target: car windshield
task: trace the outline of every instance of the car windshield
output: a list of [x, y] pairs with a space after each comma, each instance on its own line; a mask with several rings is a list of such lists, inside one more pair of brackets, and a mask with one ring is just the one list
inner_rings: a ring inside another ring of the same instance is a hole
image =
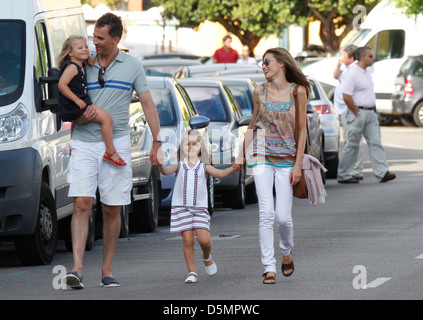
[[220, 91], [218, 87], [202, 87], [186, 86], [185, 88], [193, 103], [196, 109], [199, 114], [208, 118], [213, 122], [229, 122], [228, 117], [224, 103], [223, 98]]
[[174, 105], [169, 90], [166, 88], [151, 88], [150, 91], [154, 102], [156, 106], [161, 126], [172, 126], [176, 125], [176, 118], [174, 110]]
[[311, 89], [309, 97], [309, 101], [320, 100], [320, 96], [317, 88], [315, 83], [312, 81], [310, 81], [312, 85], [311, 84]]
[[176, 71], [180, 66], [174, 65], [170, 65], [168, 66], [148, 66], [144, 67], [146, 75], [147, 76], [158, 76], [173, 77], [173, 76]]
[[244, 115], [251, 115], [254, 108], [253, 105], [252, 95], [250, 94], [247, 86], [226, 84], [227, 85], [238, 102], [238, 103], [241, 108], [243, 116]]
[[362, 41], [371, 31], [371, 29], [358, 29], [351, 39], [334, 55], [337, 56], [341, 56], [342, 54], [342, 52], [347, 45], [352, 45], [359, 46]]
[[413, 64], [414, 60], [412, 59], [407, 59], [402, 65], [400, 68], [399, 75], [404, 76], [406, 76], [409, 70]]
[[23, 21], [15, 20], [1, 20], [0, 23], [0, 107], [13, 103], [21, 96], [23, 88], [25, 64], [25, 24]]

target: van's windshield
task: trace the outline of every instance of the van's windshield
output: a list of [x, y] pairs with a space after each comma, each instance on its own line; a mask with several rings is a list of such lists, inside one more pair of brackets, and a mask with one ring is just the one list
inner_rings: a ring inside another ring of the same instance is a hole
[[347, 42], [347, 44], [340, 49], [337, 53], [337, 54], [335, 55], [340, 56], [347, 45], [354, 45], [358, 47], [363, 40], [371, 31], [371, 29], [358, 29], [353, 35], [351, 39]]
[[21, 96], [23, 88], [25, 64], [25, 22], [18, 20], [0, 20], [0, 107], [13, 103]]

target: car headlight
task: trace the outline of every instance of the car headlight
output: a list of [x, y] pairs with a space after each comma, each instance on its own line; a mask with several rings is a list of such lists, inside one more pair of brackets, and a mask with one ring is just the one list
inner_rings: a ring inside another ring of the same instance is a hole
[[9, 113], [4, 115], [0, 115], [0, 143], [5, 143], [15, 141], [20, 139], [26, 134], [29, 125], [28, 112], [26, 108], [20, 102], [16, 109]]

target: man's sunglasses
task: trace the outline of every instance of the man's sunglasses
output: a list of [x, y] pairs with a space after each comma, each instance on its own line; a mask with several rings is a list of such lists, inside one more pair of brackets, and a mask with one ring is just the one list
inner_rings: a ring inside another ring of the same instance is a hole
[[106, 86], [105, 85], [104, 77], [103, 77], [106, 71], [106, 68], [104, 67], [100, 67], [98, 74], [98, 81], [100, 86], [102, 87]]

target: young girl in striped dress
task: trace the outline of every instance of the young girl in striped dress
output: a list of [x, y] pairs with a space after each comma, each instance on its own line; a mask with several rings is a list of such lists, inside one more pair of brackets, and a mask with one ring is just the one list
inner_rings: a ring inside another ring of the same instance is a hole
[[235, 171], [241, 171], [242, 165], [234, 165], [222, 170], [217, 169], [210, 165], [209, 145], [207, 140], [199, 131], [193, 130], [189, 130], [183, 134], [178, 153], [178, 162], [167, 167], [162, 164], [159, 165], [160, 170], [163, 175], [169, 175], [176, 172], [175, 184], [173, 190], [171, 213], [170, 231], [173, 233], [181, 233], [183, 242], [183, 249], [185, 259], [189, 273], [185, 281], [187, 283], [193, 283], [197, 282], [198, 276], [196, 272], [194, 260], [194, 230], [203, 253], [203, 259], [207, 274], [211, 276], [215, 275], [217, 271], [217, 267], [211, 256], [210, 221], [210, 216], [208, 210], [207, 174], [219, 178], [224, 178], [230, 175]]

